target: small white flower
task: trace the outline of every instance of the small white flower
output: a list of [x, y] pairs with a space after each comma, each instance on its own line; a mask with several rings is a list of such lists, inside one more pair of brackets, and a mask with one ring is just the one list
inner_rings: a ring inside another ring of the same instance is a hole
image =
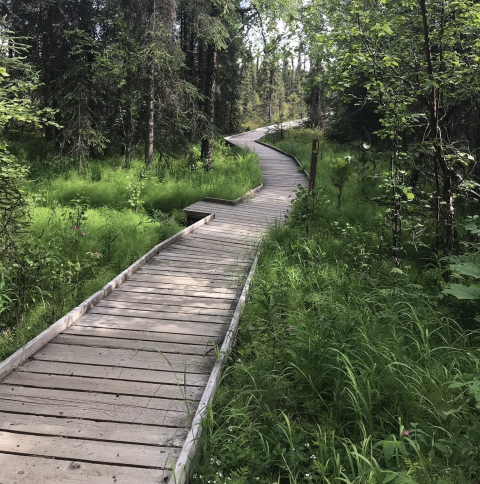
[[314, 455], [312, 455], [311, 454], [310, 459], [316, 460], [318, 458]]
[[228, 427], [229, 432], [232, 432], [233, 431], [233, 427], [229, 426], [231, 427]]
[[311, 474], [307, 473], [305, 475], [307, 478], [311, 476], [309, 475]]
[[216, 463], [218, 465], [222, 464], [220, 462], [220, 461], [217, 460]]
[[210, 463], [214, 464], [212, 463], [214, 463], [214, 459], [212, 457], [210, 460]]
[[305, 443], [305, 447], [309, 448], [308, 447], [311, 445], [309, 443]]

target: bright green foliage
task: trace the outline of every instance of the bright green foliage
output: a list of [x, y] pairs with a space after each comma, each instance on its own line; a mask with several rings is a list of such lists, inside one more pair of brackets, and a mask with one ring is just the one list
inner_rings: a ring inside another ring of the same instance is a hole
[[28, 234], [19, 248], [13, 264], [3, 268], [2, 277], [3, 284], [2, 288], [0, 338], [0, 360], [2, 360], [103, 286], [160, 241], [173, 235], [181, 229], [174, 219], [168, 218], [160, 223], [143, 214], [137, 214], [129, 210], [115, 211], [105, 207], [94, 209], [87, 208], [83, 200], [75, 200], [69, 208], [54, 207], [55, 209], [35, 206], [31, 207], [31, 223]]
[[469, 217], [464, 225], [465, 231], [473, 238], [474, 242], [465, 242], [466, 251], [460, 255], [447, 257], [446, 261], [453, 280], [459, 282], [450, 282], [446, 284], [442, 293], [453, 296], [457, 299], [480, 303], [480, 244], [476, 237], [480, 234], [479, 215], [474, 216]]
[[71, 169], [52, 179], [45, 179], [33, 185], [31, 189], [41, 192], [48, 203], [57, 200], [66, 205], [79, 194], [88, 200], [93, 207], [104, 205], [117, 209], [128, 208], [139, 209], [141, 205], [151, 214], [155, 209], [167, 213], [175, 209], [182, 209], [198, 200], [207, 196], [229, 199], [236, 199], [262, 183], [262, 176], [257, 157], [253, 154], [222, 146], [218, 142], [213, 159], [214, 173], [206, 173], [200, 168], [192, 168], [190, 158], [167, 156], [156, 160], [152, 169], [146, 171], [142, 159], [132, 159], [130, 170], [118, 169], [119, 158], [108, 159], [101, 163], [87, 165], [84, 174], [78, 174], [75, 169]]
[[8, 145], [5, 140], [5, 128], [9, 123], [30, 124], [37, 125], [41, 123], [48, 123], [49, 110], [37, 111], [31, 99], [32, 92], [38, 87], [38, 75], [24, 60], [21, 56], [27, 50], [21, 43], [21, 39], [16, 38], [6, 27], [3, 19], [0, 23], [0, 191], [1, 195], [0, 202], [0, 254], [4, 254], [15, 245], [15, 239], [25, 225], [25, 205], [23, 194], [20, 190], [20, 184], [27, 174], [27, 169], [19, 165], [8, 150]]
[[[326, 173], [331, 160], [344, 159], [344, 152], [325, 142], [326, 163], [320, 163], [318, 183], [319, 195], [307, 238], [304, 230], [302, 198], [294, 204], [288, 227], [275, 227], [262, 245], [260, 261], [242, 317], [238, 345], [205, 425], [207, 438], [204, 442], [202, 461], [192, 482], [269, 483], [347, 483], [351, 484], [416, 483], [468, 484], [476, 482], [480, 457], [480, 412], [478, 338], [470, 332], [476, 313], [459, 311], [447, 298], [440, 299], [434, 285], [435, 267], [419, 267], [419, 256], [407, 257], [401, 269], [395, 267], [387, 253], [378, 252], [378, 235], [382, 227], [383, 209], [374, 202], [376, 186], [361, 186], [358, 173], [352, 172], [345, 186], [343, 211], [338, 211], [330, 201], [336, 196], [336, 190]], [[280, 144], [297, 146], [299, 159], [303, 149], [308, 160], [310, 145], [300, 131]]]
[[[325, 73], [318, 82], [329, 83], [329, 95], [337, 100], [341, 99], [351, 107], [349, 113], [369, 107], [371, 116], [377, 118], [378, 129], [365, 130], [390, 157], [389, 184], [384, 186], [392, 208], [388, 219], [392, 229], [394, 259], [398, 259], [399, 250], [403, 242], [402, 219], [407, 216], [400, 201], [408, 186], [404, 182], [404, 173], [421, 173], [421, 188], [438, 201], [429, 206], [429, 213], [414, 214], [413, 224], [425, 224], [427, 219], [436, 219], [437, 247], [451, 252], [456, 247], [455, 220], [456, 206], [470, 203], [473, 196], [478, 198], [470, 182], [476, 179], [475, 170], [478, 131], [467, 128], [472, 123], [478, 123], [478, 95], [480, 83], [479, 55], [480, 5], [474, 0], [451, 1], [429, 0], [347, 1], [313, 0], [304, 7], [306, 41]], [[421, 193], [413, 191], [409, 192], [425, 200]]]
[[341, 206], [342, 190], [350, 175], [351, 171], [351, 167], [349, 157], [343, 158], [337, 158], [329, 164], [331, 171], [331, 179], [333, 186], [339, 189], [338, 202], [338, 208], [342, 207]]
[[[13, 352], [112, 279], [156, 244], [180, 231], [186, 222], [185, 215], [178, 210], [206, 196], [235, 199], [262, 183], [262, 176], [256, 155], [218, 145], [213, 163], [216, 170], [209, 173], [191, 167], [189, 159], [170, 158], [159, 160], [151, 170], [145, 170], [143, 159], [134, 160], [130, 170], [117, 168], [123, 162], [117, 158], [99, 163], [86, 165], [83, 173], [79, 175], [73, 159], [70, 169], [45, 162], [42, 169], [35, 167], [35, 176], [43, 172], [44, 179], [21, 183], [29, 195], [23, 206], [31, 213], [31, 223], [22, 238], [15, 237], [15, 253], [1, 259], [0, 274], [0, 361]], [[61, 158], [64, 163], [69, 159]]]

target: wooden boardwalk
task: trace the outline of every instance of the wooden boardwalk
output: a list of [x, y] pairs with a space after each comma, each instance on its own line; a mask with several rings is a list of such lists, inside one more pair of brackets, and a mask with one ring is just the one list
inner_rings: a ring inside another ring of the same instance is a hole
[[233, 137], [230, 142], [251, 148], [259, 154], [264, 175], [264, 188], [252, 199], [235, 206], [200, 201], [187, 208], [190, 212], [215, 213], [215, 219], [160, 252], [106, 297], [7, 376], [0, 385], [0, 484], [153, 484], [169, 482], [174, 464], [179, 456], [215, 362], [215, 350], [224, 338], [253, 260], [261, 234], [276, 220], [283, 221], [297, 185], [306, 181], [291, 159], [253, 141], [265, 134], [264, 129]]

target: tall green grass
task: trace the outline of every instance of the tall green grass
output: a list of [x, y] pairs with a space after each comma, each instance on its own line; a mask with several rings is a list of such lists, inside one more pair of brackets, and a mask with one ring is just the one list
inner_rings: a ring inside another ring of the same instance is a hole
[[81, 302], [98, 290], [159, 242], [173, 235], [182, 229], [175, 219], [167, 218], [161, 222], [156, 222], [146, 215], [128, 210], [117, 211], [106, 207], [88, 209], [78, 218], [76, 208], [57, 208], [34, 207], [30, 208], [31, 222], [28, 235], [22, 240], [14, 266], [0, 265], [2, 288], [2, 301], [8, 301], [0, 315], [0, 361], [7, 357]]
[[213, 171], [206, 173], [198, 162], [193, 166], [188, 158], [157, 158], [152, 168], [146, 169], [142, 160], [138, 159], [133, 160], [131, 169], [124, 169], [119, 166], [118, 159], [108, 159], [101, 162], [92, 162], [81, 175], [73, 168], [68, 169], [59, 176], [36, 179], [30, 185], [30, 191], [41, 192], [47, 203], [57, 201], [65, 205], [80, 196], [88, 200], [91, 206], [95, 207], [104, 205], [117, 209], [130, 208], [131, 183], [141, 183], [140, 198], [145, 209], [149, 212], [157, 210], [167, 213], [175, 209], [181, 209], [207, 196], [232, 200], [243, 196], [247, 191], [260, 185], [263, 177], [256, 154], [226, 147], [217, 142], [213, 160]]
[[31, 143], [16, 144], [13, 148], [20, 161], [31, 166], [30, 176], [23, 187], [27, 197], [30, 219], [27, 231], [18, 238], [15, 251], [7, 258], [0, 258], [0, 361], [14, 352], [78, 304], [98, 290], [155, 245], [183, 229], [187, 219], [179, 210], [207, 196], [230, 199], [235, 199], [262, 183], [262, 173], [256, 155], [216, 143], [212, 171], [207, 174], [199, 163], [196, 148], [192, 159], [179, 156], [157, 156], [154, 166], [147, 170], [140, 159], [134, 160], [130, 169], [123, 169], [119, 158], [91, 161], [82, 173], [77, 173], [71, 159], [50, 155], [48, 145]]
[[[302, 202], [296, 202], [289, 226], [274, 228], [263, 242], [260, 261], [241, 320], [238, 346], [226, 371], [205, 425], [202, 459], [192, 478], [193, 483], [358, 483], [372, 484], [429, 483], [448, 484], [477, 483], [480, 467], [480, 347], [477, 330], [464, 323], [448, 300], [441, 299], [432, 283], [436, 277], [428, 266], [418, 270], [414, 260], [405, 260], [401, 270], [394, 267], [388, 255], [378, 251], [378, 241], [381, 230], [382, 210], [369, 200], [377, 189], [363, 186], [354, 174], [345, 189], [345, 203], [340, 211], [334, 203], [335, 188], [330, 185], [325, 167], [321, 167], [319, 177], [320, 185], [309, 236], [305, 232]], [[287, 139], [286, 143], [309, 146], [313, 132], [295, 132], [296, 140]], [[341, 157], [347, 148], [330, 145], [326, 151]], [[297, 145], [297, 155], [307, 154], [307, 149]]]

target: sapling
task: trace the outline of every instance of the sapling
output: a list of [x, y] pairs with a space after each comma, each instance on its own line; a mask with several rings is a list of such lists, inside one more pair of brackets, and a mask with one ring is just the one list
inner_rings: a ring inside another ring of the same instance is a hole
[[338, 208], [341, 209], [342, 195], [343, 188], [349, 177], [351, 172], [351, 168], [350, 161], [351, 157], [348, 156], [344, 158], [337, 158], [329, 163], [331, 171], [331, 175], [330, 175], [332, 183], [339, 191], [338, 198]]

